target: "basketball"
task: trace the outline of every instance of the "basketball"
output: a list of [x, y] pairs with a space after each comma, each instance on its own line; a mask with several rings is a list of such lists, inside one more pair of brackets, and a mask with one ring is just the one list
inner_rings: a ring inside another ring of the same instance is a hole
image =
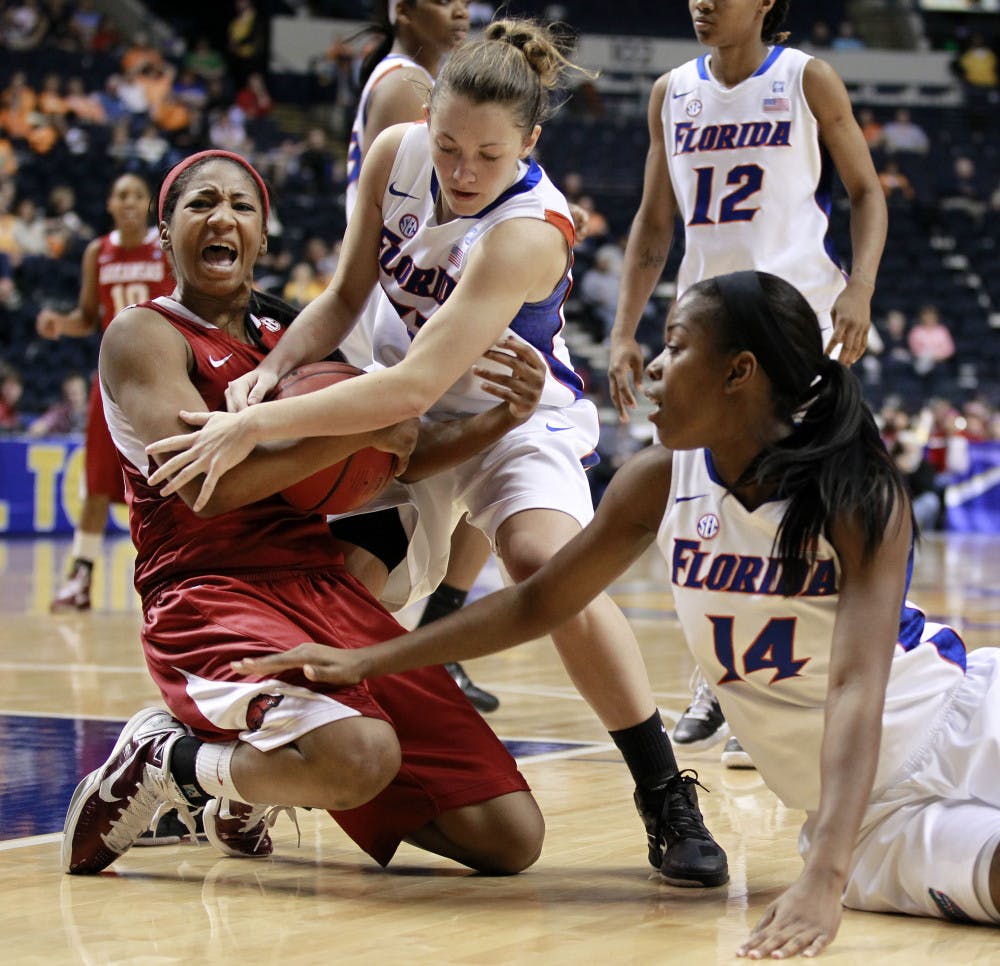
[[[396, 456], [370, 447], [358, 451], [342, 461], [320, 470], [303, 480], [281, 491], [281, 497], [301, 511], [325, 515], [346, 513], [363, 506], [383, 491], [393, 479], [396, 467]], [[284, 375], [268, 398], [277, 400], [299, 396], [364, 374], [362, 370], [346, 363], [323, 361], [297, 367]]]

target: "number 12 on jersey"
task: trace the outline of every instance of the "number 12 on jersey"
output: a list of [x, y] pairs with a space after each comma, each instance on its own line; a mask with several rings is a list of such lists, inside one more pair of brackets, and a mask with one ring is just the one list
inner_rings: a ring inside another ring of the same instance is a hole
[[[752, 221], [759, 207], [740, 207], [762, 189], [764, 169], [755, 164], [744, 164], [733, 167], [725, 175], [722, 185], [715, 187], [717, 168], [712, 166], [694, 168], [697, 179], [695, 204], [688, 226], [710, 225], [741, 221]], [[713, 206], [717, 194], [721, 194], [716, 217], [712, 218]]]

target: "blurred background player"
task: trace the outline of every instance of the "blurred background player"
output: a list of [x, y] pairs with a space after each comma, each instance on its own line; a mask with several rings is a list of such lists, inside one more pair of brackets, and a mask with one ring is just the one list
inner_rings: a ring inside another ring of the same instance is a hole
[[[125, 307], [173, 292], [174, 280], [160, 247], [157, 229], [148, 224], [150, 189], [142, 177], [129, 172], [114, 180], [106, 205], [115, 229], [89, 243], [83, 255], [79, 304], [67, 314], [43, 307], [36, 319], [37, 334], [52, 341], [63, 336], [82, 337], [106, 329], [115, 315]], [[105, 421], [97, 379], [91, 386], [85, 445], [86, 463], [86, 490], [79, 520], [74, 533], [67, 578], [50, 604], [52, 612], [85, 611], [91, 608], [91, 586], [93, 567], [101, 551], [110, 503], [125, 501], [121, 467]]]

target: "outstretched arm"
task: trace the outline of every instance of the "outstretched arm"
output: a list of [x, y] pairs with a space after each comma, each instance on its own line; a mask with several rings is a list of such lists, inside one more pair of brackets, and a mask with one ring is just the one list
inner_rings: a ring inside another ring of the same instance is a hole
[[293, 667], [303, 667], [307, 676], [315, 680], [343, 684], [420, 667], [486, 655], [538, 637], [577, 613], [636, 561], [653, 540], [669, 493], [671, 456], [660, 447], [652, 447], [636, 455], [615, 475], [591, 523], [526, 581], [483, 598], [451, 615], [397, 638], [362, 649], [344, 650], [314, 643], [304, 644], [283, 654], [236, 662], [233, 666], [243, 674], [265, 676]]
[[634, 388], [641, 384], [644, 366], [643, 354], [634, 337], [643, 311], [661, 277], [672, 243], [677, 205], [668, 170], [661, 113], [669, 77], [668, 73], [657, 80], [651, 92], [648, 108], [648, 125], [650, 141], [646, 160], [641, 204], [630, 230], [625, 253], [620, 295], [610, 339], [609, 386], [612, 399], [622, 423], [629, 420], [629, 410], [636, 407]]
[[816, 954], [834, 940], [842, 916], [841, 900], [857, 835], [870, 795], [878, 763], [885, 692], [897, 639], [911, 536], [908, 502], [897, 506], [882, 543], [871, 559], [862, 558], [862, 536], [855, 522], [843, 521], [832, 536], [841, 564], [840, 600], [834, 629], [821, 751], [821, 797], [812, 838], [800, 878], [771, 904], [738, 955], [756, 958]]

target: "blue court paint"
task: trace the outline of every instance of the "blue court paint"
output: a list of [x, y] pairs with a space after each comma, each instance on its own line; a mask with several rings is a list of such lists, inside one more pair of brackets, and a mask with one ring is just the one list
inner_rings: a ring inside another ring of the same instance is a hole
[[[72, 718], [57, 718], [34, 716], [0, 715], [0, 761], [3, 777], [0, 787], [0, 840], [10, 840], [62, 831], [66, 808], [78, 781], [105, 761], [116, 741], [125, 722]], [[546, 740], [516, 739], [504, 743], [514, 758], [522, 760], [535, 756], [592, 747], [586, 744]]]

